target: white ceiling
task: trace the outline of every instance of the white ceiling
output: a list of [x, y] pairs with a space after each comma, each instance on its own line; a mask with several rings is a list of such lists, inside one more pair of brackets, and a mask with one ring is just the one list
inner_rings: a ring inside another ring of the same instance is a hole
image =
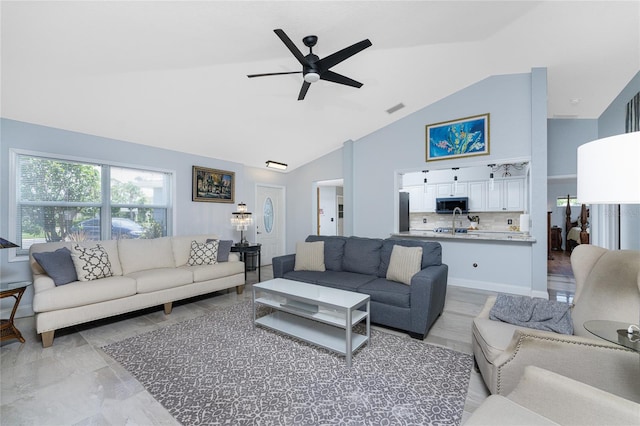
[[[264, 168], [266, 159], [288, 163], [291, 170], [342, 146], [347, 139], [356, 140], [490, 75], [530, 72], [532, 67], [548, 68], [548, 117], [597, 118], [640, 69], [640, 1], [352, 1], [197, 1], [69, 1], [2, 1], [1, 113], [3, 117], [196, 154]], [[312, 33], [320, 38], [314, 50], [321, 58], [367, 37], [374, 45], [331, 69], [365, 84], [359, 89], [322, 81], [313, 84], [304, 101], [296, 101], [303, 80], [300, 74], [248, 79], [246, 74], [300, 70], [300, 65], [274, 33], [275, 28], [282, 28], [306, 55], [301, 39]], [[407, 106], [391, 115], [385, 111], [400, 102]]]

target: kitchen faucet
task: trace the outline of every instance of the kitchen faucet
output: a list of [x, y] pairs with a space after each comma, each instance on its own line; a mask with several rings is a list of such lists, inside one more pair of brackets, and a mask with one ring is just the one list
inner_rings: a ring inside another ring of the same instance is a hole
[[456, 212], [459, 212], [460, 215], [462, 215], [462, 211], [460, 207], [456, 207], [453, 209], [452, 220], [452, 226], [451, 231], [452, 235], [455, 235], [456, 226], [455, 225], [455, 218]]

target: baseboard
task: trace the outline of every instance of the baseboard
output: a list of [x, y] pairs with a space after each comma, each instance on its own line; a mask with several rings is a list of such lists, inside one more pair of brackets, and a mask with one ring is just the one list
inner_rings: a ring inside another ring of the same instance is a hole
[[548, 293], [545, 291], [535, 291], [530, 288], [503, 283], [488, 282], [471, 280], [449, 277], [448, 280], [448, 284], [450, 285], [494, 292], [499, 293], [504, 293], [536, 297], [548, 299]]

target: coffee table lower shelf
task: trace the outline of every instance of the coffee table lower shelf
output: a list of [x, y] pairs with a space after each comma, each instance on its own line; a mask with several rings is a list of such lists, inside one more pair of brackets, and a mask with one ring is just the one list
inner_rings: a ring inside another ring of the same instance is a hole
[[[255, 323], [262, 326], [293, 336], [302, 340], [325, 348], [346, 356], [347, 356], [345, 331], [343, 328], [339, 328], [282, 311], [277, 311], [267, 315], [256, 319]], [[356, 350], [366, 343], [368, 339], [366, 335], [351, 333], [352, 351]]]

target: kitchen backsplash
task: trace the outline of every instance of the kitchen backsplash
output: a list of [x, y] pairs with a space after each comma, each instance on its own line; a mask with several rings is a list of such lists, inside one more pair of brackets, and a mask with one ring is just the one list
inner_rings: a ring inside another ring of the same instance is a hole
[[[469, 213], [469, 216], [478, 216], [480, 220], [479, 219], [478, 230], [497, 231], [508, 231], [519, 230], [520, 222], [520, 215], [524, 212], [516, 211], [508, 212], [487, 212]], [[452, 226], [452, 215], [447, 215], [432, 213], [410, 213], [410, 230], [431, 230], [435, 228]], [[456, 215], [456, 227], [463, 227], [467, 228], [471, 225], [466, 213], [460, 216]], [[426, 223], [423, 222], [426, 218]], [[508, 223], [511, 219], [511, 224]]]

